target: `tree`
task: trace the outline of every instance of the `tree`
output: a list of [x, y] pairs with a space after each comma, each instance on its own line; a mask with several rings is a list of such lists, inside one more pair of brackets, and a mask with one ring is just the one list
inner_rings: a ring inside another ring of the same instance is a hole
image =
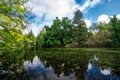
[[55, 20], [54, 20], [52, 25], [50, 26], [52, 27], [46, 26], [45, 27], [46, 34], [44, 36], [44, 42], [45, 42], [43, 46], [47, 47], [51, 47], [60, 46], [61, 44], [59, 40], [59, 37], [61, 33], [60, 30], [61, 26], [61, 22], [59, 18], [57, 16]]
[[30, 40], [33, 45], [35, 45], [36, 39], [32, 31], [32, 29], [27, 35], [26, 33], [26, 37]]
[[1, 9], [0, 14], [0, 18], [1, 16], [0, 22], [0, 26], [2, 26], [5, 30], [9, 30], [11, 27], [15, 27], [23, 29], [25, 26], [24, 27], [25, 20], [24, 15], [26, 11], [26, 7], [25, 9], [23, 2], [24, 4], [26, 0], [18, 0], [20, 1], [16, 0], [3, 0], [5, 1], [0, 1], [0, 11]]
[[77, 10], [75, 13], [73, 20], [73, 23], [80, 26], [81, 25], [82, 27], [81, 23], [83, 23], [81, 19], [82, 19], [83, 16], [80, 10]]
[[8, 44], [12, 46], [15, 42], [15, 44], [19, 43], [19, 41], [21, 42], [20, 38], [19, 40], [20, 35], [24, 35], [21, 33], [25, 27], [25, 23], [26, 21], [24, 17], [25, 14], [27, 9], [25, 8], [24, 3], [28, 0], [1, 0], [0, 3], [0, 25], [3, 29], [4, 30], [0, 31], [0, 35], [3, 39], [5, 44], [6, 43], [10, 43]]
[[37, 48], [41, 47], [39, 48], [43, 47], [44, 44], [45, 46], [44, 37], [46, 33], [44, 29], [43, 27], [43, 29], [38, 35], [36, 39], [36, 44]]
[[62, 34], [60, 40], [62, 39], [64, 44], [62, 45], [66, 46], [65, 45], [73, 43], [74, 39], [74, 33], [73, 35], [74, 28], [73, 23], [72, 25], [71, 20], [66, 17], [63, 17], [61, 23], [61, 30]]
[[112, 26], [111, 30], [112, 36], [111, 37], [113, 46], [118, 47], [120, 47], [120, 20], [118, 19], [117, 18], [115, 14], [113, 17], [113, 18], [110, 19], [110, 23], [108, 23]]
[[53, 24], [50, 26], [52, 27], [46, 26], [44, 28], [41, 32], [37, 38], [37, 45], [40, 45], [44, 47], [61, 47], [62, 45], [62, 47], [66, 45], [67, 44], [68, 44], [72, 43], [73, 39], [72, 36], [73, 38], [73, 31], [72, 33], [73, 29], [72, 31], [73, 27], [73, 24], [72, 26], [71, 20], [66, 17], [63, 17], [61, 21], [57, 16], [55, 20], [54, 18]]
[[82, 14], [80, 10], [77, 10], [75, 13], [73, 20], [73, 23], [75, 27], [74, 29], [75, 33], [74, 31], [75, 39], [76, 43], [77, 42], [79, 46], [82, 46], [86, 41], [88, 37], [88, 33], [87, 28], [85, 23], [82, 19]]
[[[98, 30], [95, 32], [93, 31], [91, 36], [89, 37], [88, 41], [88, 45], [94, 47], [110, 47], [111, 43], [111, 38], [110, 40], [111, 35], [111, 31], [109, 30], [111, 30], [111, 26], [109, 24], [101, 22], [100, 22], [96, 23], [97, 24], [90, 26], [93, 28], [92, 30], [96, 29], [94, 30]], [[96, 26], [95, 28], [93, 27]]]
[[98, 31], [89, 38], [89, 43], [88, 41], [89, 45], [91, 45], [95, 47], [120, 47], [120, 20], [116, 18], [118, 17], [114, 16], [112, 17], [114, 18], [111, 18], [109, 23], [107, 24], [108, 23], [104, 23], [100, 22], [96, 24], [96, 30]]
[[[8, 31], [10, 32], [8, 33], [3, 29], [4, 30], [0, 30], [0, 35], [1, 35], [3, 39], [3, 43], [0, 43], [3, 45], [0, 47], [10, 48], [14, 48], [17, 47], [17, 48], [21, 47], [19, 48], [24, 47], [24, 40], [26, 39], [25, 35], [22, 34], [21, 30], [17, 30], [16, 28], [12, 28]], [[11, 37], [11, 35], [12, 35], [12, 36]], [[13, 37], [14, 37], [14, 38], [13, 39]]]

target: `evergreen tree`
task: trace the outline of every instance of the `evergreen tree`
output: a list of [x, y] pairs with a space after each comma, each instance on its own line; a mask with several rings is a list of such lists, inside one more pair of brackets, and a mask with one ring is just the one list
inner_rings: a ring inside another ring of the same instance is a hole
[[87, 28], [85, 23], [82, 19], [82, 14], [80, 10], [77, 10], [75, 13], [73, 20], [73, 22], [75, 29], [74, 27], [74, 32], [75, 40], [79, 46], [82, 46], [86, 41], [88, 37], [88, 33]]
[[115, 14], [114, 17], [110, 19], [110, 23], [108, 23], [112, 26], [111, 30], [112, 36], [111, 37], [113, 46], [118, 47], [120, 47], [120, 20], [118, 19], [117, 18]]

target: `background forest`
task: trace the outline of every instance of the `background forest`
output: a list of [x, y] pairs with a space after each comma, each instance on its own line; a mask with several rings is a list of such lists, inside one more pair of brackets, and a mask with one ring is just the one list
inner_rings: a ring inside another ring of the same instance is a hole
[[60, 20], [57, 16], [53, 21], [53, 22], [51, 26], [45, 25], [43, 29], [42, 29], [37, 37], [35, 37], [31, 31], [27, 34], [23, 34], [24, 29], [28, 27], [27, 23], [28, 24], [30, 24], [28, 19], [30, 11], [29, 8], [25, 7], [24, 5], [26, 2], [26, 0], [4, 0], [0, 1], [0, 48], [23, 48], [35, 46], [38, 48], [53, 47], [120, 47], [120, 20], [114, 14], [114, 16], [110, 18], [110, 22], [109, 23], [99, 22], [94, 23], [89, 27], [91, 28], [87, 28], [85, 22], [84, 22], [82, 13], [80, 10], [76, 10], [75, 14], [74, 12], [74, 18], [72, 19], [67, 18], [69, 17], [64, 17], [61, 19]]

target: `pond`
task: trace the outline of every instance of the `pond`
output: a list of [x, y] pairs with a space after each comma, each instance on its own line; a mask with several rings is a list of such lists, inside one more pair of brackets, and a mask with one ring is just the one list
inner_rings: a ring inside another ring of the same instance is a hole
[[49, 49], [43, 49], [35, 50], [37, 49], [18, 50], [1, 50], [0, 53], [0, 80], [120, 80], [120, 51], [119, 49], [105, 48], [64, 48], [51, 48]]

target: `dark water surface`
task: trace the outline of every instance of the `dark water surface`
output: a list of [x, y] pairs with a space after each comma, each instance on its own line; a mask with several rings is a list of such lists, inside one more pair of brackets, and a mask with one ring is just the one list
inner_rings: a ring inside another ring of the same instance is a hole
[[32, 50], [34, 49], [26, 50], [1, 50], [0, 53], [0, 80], [120, 80], [120, 49], [107, 49], [87, 48], [80, 48], [82, 49], [75, 48], [71, 49], [73, 48], [62, 49], [59, 48], [55, 49], [48, 49]]

